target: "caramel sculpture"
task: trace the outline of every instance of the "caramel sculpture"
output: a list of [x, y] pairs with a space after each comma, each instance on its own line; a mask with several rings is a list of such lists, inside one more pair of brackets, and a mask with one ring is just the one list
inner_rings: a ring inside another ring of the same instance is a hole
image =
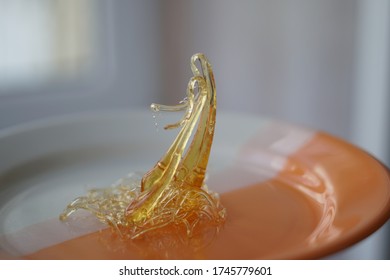
[[84, 209], [93, 213], [97, 218], [111, 226], [123, 236], [134, 239], [148, 232], [168, 226], [184, 227], [188, 237], [192, 235], [194, 228], [207, 224], [219, 229], [225, 220], [226, 214], [225, 208], [221, 205], [218, 194], [209, 190], [205, 184], [205, 177], [211, 148], [213, 140], [216, 117], [216, 94], [214, 77], [211, 66], [206, 57], [200, 53], [192, 56], [190, 64], [193, 75], [188, 84], [186, 97], [179, 105], [171, 106], [156, 104], [151, 105], [152, 111], [177, 111], [186, 110], [183, 118], [176, 123], [165, 126], [165, 129], [180, 128], [180, 131], [168, 150], [152, 169], [147, 172], [140, 178], [132, 175], [107, 188], [91, 190], [86, 196], [77, 198], [69, 204], [59, 218], [64, 221], [74, 212], [79, 209]]

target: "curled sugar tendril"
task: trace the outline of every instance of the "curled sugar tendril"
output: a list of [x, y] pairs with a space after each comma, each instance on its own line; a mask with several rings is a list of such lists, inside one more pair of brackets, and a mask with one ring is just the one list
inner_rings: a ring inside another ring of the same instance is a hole
[[202, 227], [212, 228], [218, 233], [226, 218], [226, 211], [220, 202], [218, 194], [210, 191], [204, 183], [208, 161], [213, 140], [216, 115], [216, 97], [215, 84], [211, 65], [203, 54], [194, 54], [191, 59], [191, 69], [194, 76], [190, 79], [187, 89], [187, 95], [181, 103], [175, 106], [152, 104], [151, 109], [156, 112], [161, 111], [177, 111], [186, 110], [183, 118], [176, 123], [165, 126], [165, 129], [181, 128], [177, 136], [165, 154], [154, 167], [142, 176], [133, 174], [121, 179], [110, 187], [91, 190], [84, 196], [77, 198], [69, 204], [60, 216], [60, 220], [66, 220], [71, 214], [80, 209], [87, 210], [93, 214], [101, 221], [109, 225], [124, 238], [134, 239], [147, 234], [152, 237], [154, 231], [170, 227], [184, 228], [187, 238], [193, 238], [195, 232], [201, 232]]

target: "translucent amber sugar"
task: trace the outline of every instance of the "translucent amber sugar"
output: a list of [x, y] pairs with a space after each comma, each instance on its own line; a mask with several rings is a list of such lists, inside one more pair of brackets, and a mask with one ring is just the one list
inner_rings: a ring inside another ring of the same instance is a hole
[[188, 84], [186, 97], [179, 105], [171, 106], [152, 104], [151, 109], [155, 111], [173, 111], [186, 110], [185, 114], [179, 122], [166, 126], [165, 129], [181, 128], [179, 133], [164, 156], [159, 160], [155, 166], [141, 177], [134, 174], [120, 180], [115, 184], [107, 188], [92, 190], [85, 196], [77, 198], [71, 202], [60, 216], [60, 220], [64, 220], [78, 209], [84, 209], [94, 214], [98, 219], [114, 228], [124, 237], [135, 238], [158, 229], [175, 226], [182, 228], [184, 226], [187, 236], [191, 237], [196, 229], [205, 225], [212, 226], [218, 231], [225, 220], [226, 212], [216, 193], [210, 191], [204, 183], [207, 165], [213, 140], [216, 115], [216, 95], [214, 78], [211, 66], [203, 54], [194, 54], [191, 59], [191, 68], [193, 75]]

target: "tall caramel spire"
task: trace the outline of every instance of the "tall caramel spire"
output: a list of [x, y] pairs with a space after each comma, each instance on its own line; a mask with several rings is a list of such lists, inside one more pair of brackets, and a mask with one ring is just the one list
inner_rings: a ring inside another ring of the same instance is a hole
[[[186, 97], [179, 105], [171, 106], [156, 104], [151, 104], [151, 109], [155, 111], [185, 111], [183, 118], [175, 124], [166, 125], [165, 129], [181, 128], [179, 133], [165, 154], [152, 169], [145, 173], [141, 180], [137, 189], [128, 189], [125, 184], [121, 184], [119, 189], [106, 190], [98, 195], [94, 193], [92, 202], [91, 195], [79, 198], [69, 205], [62, 216], [62, 220], [76, 209], [83, 208], [91, 211], [100, 219], [113, 226], [132, 238], [138, 237], [146, 232], [169, 225], [184, 225], [189, 236], [194, 227], [204, 222], [219, 227], [225, 219], [225, 210], [220, 203], [218, 195], [208, 190], [204, 183], [207, 166], [213, 140], [216, 117], [216, 96], [215, 83], [212, 68], [206, 57], [202, 54], [196, 54], [191, 57], [190, 65], [193, 75], [190, 79], [187, 88]], [[123, 211], [119, 213], [110, 213], [110, 207], [114, 212]], [[99, 209], [100, 205], [104, 205], [104, 209]], [[122, 206], [128, 201], [127, 207]]]

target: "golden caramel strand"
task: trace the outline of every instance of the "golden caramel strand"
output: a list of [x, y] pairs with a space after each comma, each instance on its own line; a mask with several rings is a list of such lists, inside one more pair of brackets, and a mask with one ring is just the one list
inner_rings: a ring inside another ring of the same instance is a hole
[[95, 215], [98, 219], [116, 229], [121, 236], [134, 239], [148, 232], [170, 226], [184, 226], [188, 237], [192, 236], [195, 228], [205, 223], [214, 227], [217, 232], [224, 222], [226, 217], [226, 209], [221, 205], [218, 194], [209, 191], [204, 183], [207, 165], [213, 140], [216, 117], [216, 94], [214, 78], [211, 65], [203, 54], [195, 54], [191, 59], [191, 69], [194, 75], [188, 83], [186, 99], [178, 105], [172, 106], [157, 104], [151, 104], [151, 109], [155, 111], [186, 111], [182, 119], [176, 123], [165, 126], [166, 129], [180, 128], [180, 131], [168, 150], [152, 169], [145, 173], [142, 178], [132, 175], [121, 180], [116, 184], [108, 188], [97, 190], [92, 190], [85, 196], [77, 198], [67, 207], [61, 215], [59, 219], [64, 220], [78, 209], [84, 209]]

